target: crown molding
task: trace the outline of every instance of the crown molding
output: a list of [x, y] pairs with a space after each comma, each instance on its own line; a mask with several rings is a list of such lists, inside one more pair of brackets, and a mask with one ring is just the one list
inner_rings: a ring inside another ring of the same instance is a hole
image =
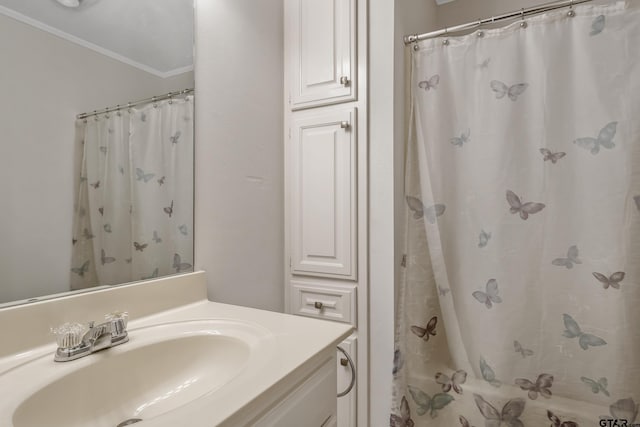
[[122, 55], [78, 37], [63, 31], [13, 10], [4, 6], [0, 6], [0, 14], [8, 17], [75, 44], [91, 50], [98, 53], [125, 64], [141, 70], [160, 78], [166, 78], [175, 76], [186, 72], [193, 71], [193, 65], [182, 67], [167, 71], [161, 71]]

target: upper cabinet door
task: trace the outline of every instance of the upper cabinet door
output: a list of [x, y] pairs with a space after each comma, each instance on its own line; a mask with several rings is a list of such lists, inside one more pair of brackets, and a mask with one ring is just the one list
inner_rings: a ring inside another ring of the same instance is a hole
[[357, 84], [356, 49], [356, 0], [288, 0], [290, 14], [287, 37], [290, 42], [291, 73], [290, 104], [292, 110], [355, 100]]
[[356, 108], [342, 109], [331, 108], [294, 113], [290, 149], [290, 213], [291, 273], [356, 280], [356, 128]]

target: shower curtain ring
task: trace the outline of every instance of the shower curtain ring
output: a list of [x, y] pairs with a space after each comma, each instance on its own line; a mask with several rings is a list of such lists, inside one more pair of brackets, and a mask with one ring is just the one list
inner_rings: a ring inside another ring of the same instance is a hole
[[120, 107], [119, 104], [116, 107], [116, 115], [119, 117], [121, 117]]
[[576, 14], [574, 10], [573, 9], [574, 0], [570, 0], [569, 11], [567, 12], [567, 16], [573, 18], [571, 17], [575, 17]]
[[521, 10], [521, 22], [520, 24], [521, 28], [527, 28], [528, 25], [526, 21], [525, 20], [525, 11], [523, 7]]
[[170, 106], [173, 102], [172, 97], [173, 95], [170, 91], [168, 94], [169, 101], [168, 102], [168, 103]]
[[[444, 46], [445, 44], [445, 46], [449, 44], [449, 40], [446, 38], [445, 38], [442, 43]], [[448, 36], [448, 28], [445, 28], [444, 31], [445, 37]]]
[[156, 97], [154, 97], [156, 96], [152, 97], [152, 101], [154, 109], [155, 108], [157, 108]]
[[[481, 38], [484, 37], [484, 31], [480, 30], [478, 30], [476, 34], [477, 36], [477, 37]], [[482, 20], [480, 19], [478, 19], [477, 24], [476, 24], [478, 28], [482, 27]]]
[[132, 109], [131, 110], [132, 105], [131, 102], [128, 102], [127, 105], [128, 106], [127, 111], [129, 113], [131, 113]]
[[97, 110], [95, 110], [93, 111], [94, 115], [94, 121], [96, 121], [96, 123], [99, 119], [98, 115]]

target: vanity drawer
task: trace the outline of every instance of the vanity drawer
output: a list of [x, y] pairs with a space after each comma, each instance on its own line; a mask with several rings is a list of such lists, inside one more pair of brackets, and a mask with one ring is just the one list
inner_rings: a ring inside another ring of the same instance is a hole
[[290, 304], [291, 314], [299, 315], [347, 323], [351, 324], [355, 326], [356, 320], [356, 287], [353, 285], [324, 285], [301, 281], [291, 280], [290, 295]]

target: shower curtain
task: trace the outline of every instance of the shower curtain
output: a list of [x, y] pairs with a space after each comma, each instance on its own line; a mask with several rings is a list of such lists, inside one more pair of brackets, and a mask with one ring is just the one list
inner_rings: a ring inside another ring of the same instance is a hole
[[168, 100], [76, 121], [76, 171], [76, 193], [71, 274], [71, 289], [128, 282], [191, 270], [193, 261], [193, 96]]
[[412, 123], [406, 158], [405, 198], [406, 202], [405, 248], [396, 295], [396, 342], [391, 426], [554, 426], [558, 427], [612, 425], [640, 423], [640, 187], [640, 2], [634, 0], [576, 7], [572, 18], [565, 8], [504, 27], [455, 38], [420, 41], [412, 59]]

